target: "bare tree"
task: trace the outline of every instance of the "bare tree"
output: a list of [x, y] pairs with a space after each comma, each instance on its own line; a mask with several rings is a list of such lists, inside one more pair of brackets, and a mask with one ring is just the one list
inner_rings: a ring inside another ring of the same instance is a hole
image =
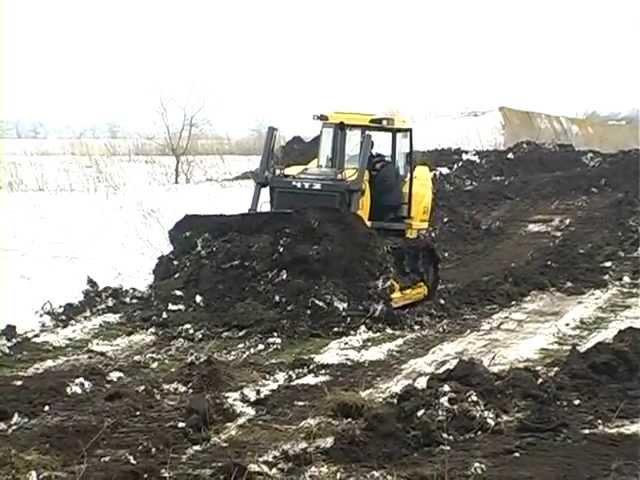
[[185, 174], [185, 178], [190, 177], [190, 168], [186, 169], [182, 164], [184, 159], [190, 152], [192, 145], [193, 136], [198, 127], [198, 116], [203, 108], [188, 110], [186, 106], [182, 108], [181, 120], [175, 124], [171, 122], [165, 102], [161, 98], [160, 102], [159, 113], [164, 130], [163, 137], [163, 142], [168, 151], [175, 158], [174, 173], [174, 183], [178, 185], [181, 173]]
[[192, 179], [195, 167], [195, 160], [193, 156], [187, 156], [183, 158], [180, 164], [180, 169], [183, 176], [184, 182], [187, 184], [191, 183], [191, 179]]
[[106, 127], [108, 138], [113, 139], [118, 139], [122, 137], [122, 129], [118, 123], [114, 122], [109, 122], [106, 126]]
[[0, 138], [9, 138], [12, 130], [11, 125], [9, 122], [4, 120], [0, 120]]
[[20, 139], [24, 138], [25, 134], [23, 126], [20, 121], [16, 121], [14, 125], [15, 133], [15, 137]]
[[45, 126], [44, 123], [40, 122], [35, 122], [31, 124], [29, 131], [29, 138], [47, 138], [47, 131]]

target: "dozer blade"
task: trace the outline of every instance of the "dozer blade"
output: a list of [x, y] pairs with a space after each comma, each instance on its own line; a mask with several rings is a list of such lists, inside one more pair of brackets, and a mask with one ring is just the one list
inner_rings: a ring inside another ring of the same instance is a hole
[[421, 301], [427, 297], [429, 293], [429, 288], [422, 282], [407, 288], [401, 289], [397, 282], [393, 282], [393, 286], [394, 290], [392, 291], [390, 296], [392, 309], [398, 308]]

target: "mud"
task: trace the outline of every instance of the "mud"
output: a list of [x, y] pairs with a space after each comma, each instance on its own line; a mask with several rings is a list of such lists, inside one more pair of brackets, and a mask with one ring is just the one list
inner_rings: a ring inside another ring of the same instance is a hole
[[97, 316], [110, 313], [115, 314], [128, 314], [133, 319], [141, 315], [144, 317], [144, 310], [149, 306], [150, 292], [129, 288], [107, 286], [102, 288], [91, 277], [87, 277], [86, 287], [83, 291], [81, 300], [54, 307], [46, 304], [42, 309], [41, 314], [59, 326], [67, 326], [72, 321], [81, 317]]
[[[5, 461], [18, 452], [32, 452], [29, 457], [17, 456], [20, 461], [28, 461], [35, 470], [52, 472], [69, 470], [87, 478], [159, 478], [173, 451], [183, 451], [206, 440], [223, 425], [234, 420], [237, 416], [220, 395], [233, 381], [230, 366], [209, 357], [196, 360], [185, 359], [174, 371], [161, 368], [151, 372], [141, 364], [110, 364], [104, 361], [87, 365], [77, 364], [31, 376], [4, 376], [0, 389], [0, 419], [5, 425], [0, 434], [10, 434], [11, 442], [1, 448]], [[19, 466], [0, 462], [0, 478], [19, 478], [8, 473], [20, 471]], [[84, 388], [74, 391], [69, 388], [80, 377]], [[116, 368], [123, 376], [116, 380], [108, 375]], [[39, 464], [40, 456], [51, 465]], [[14, 418], [9, 420], [7, 412]]]

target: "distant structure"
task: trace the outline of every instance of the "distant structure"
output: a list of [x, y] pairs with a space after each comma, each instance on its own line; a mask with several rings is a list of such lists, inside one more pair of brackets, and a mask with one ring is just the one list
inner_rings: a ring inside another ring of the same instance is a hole
[[466, 150], [503, 149], [522, 141], [532, 141], [545, 144], [571, 144], [577, 149], [607, 152], [640, 148], [640, 137], [637, 120], [619, 120], [600, 117], [588, 118], [579, 118], [553, 115], [505, 107], [501, 107], [496, 110], [473, 112], [444, 116], [431, 116], [415, 122], [416, 147], [423, 150], [439, 148], [461, 148]]
[[640, 139], [637, 122], [614, 120], [565, 117], [514, 109], [500, 106], [499, 111], [502, 117], [504, 146], [508, 147], [520, 141], [527, 140], [548, 144], [571, 144], [577, 149], [607, 152], [640, 148]]

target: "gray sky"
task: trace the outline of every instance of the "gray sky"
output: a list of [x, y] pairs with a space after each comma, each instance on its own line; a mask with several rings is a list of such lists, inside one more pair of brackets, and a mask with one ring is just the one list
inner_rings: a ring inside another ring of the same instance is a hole
[[0, 113], [3, 118], [30, 118], [60, 123], [116, 121], [138, 128], [155, 121], [154, 110], [161, 96], [181, 102], [202, 103], [218, 131], [239, 131], [260, 121], [290, 129], [308, 130], [312, 113], [333, 110], [383, 111], [393, 109], [415, 116], [466, 110], [483, 110], [505, 105], [552, 113], [575, 114], [590, 110], [627, 111], [639, 104], [640, 73], [637, 30], [640, 19], [640, 4], [637, 0], [579, 1], [563, 0], [404, 1], [344, 0], [299, 1], [228, 0], [224, 1], [156, 0], [1, 0]]

